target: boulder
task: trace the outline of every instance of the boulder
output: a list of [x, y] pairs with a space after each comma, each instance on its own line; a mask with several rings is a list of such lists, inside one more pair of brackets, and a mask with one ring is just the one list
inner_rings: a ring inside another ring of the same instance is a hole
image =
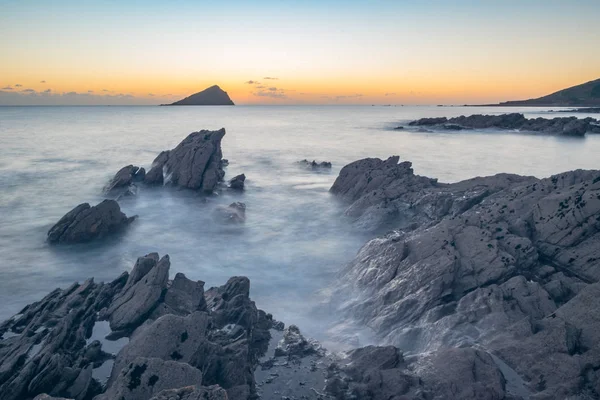
[[229, 181], [229, 188], [233, 189], [234, 190], [243, 191], [244, 189], [244, 185], [246, 178], [245, 174], [241, 174], [236, 176]]
[[87, 203], [80, 204], [61, 218], [48, 232], [47, 239], [50, 244], [83, 243], [102, 238], [123, 230], [137, 217], [128, 217], [122, 213], [118, 204], [116, 201], [107, 199], [95, 206], [91, 206]]
[[225, 134], [225, 128], [215, 131], [202, 130], [198, 132], [194, 132], [189, 135], [174, 149], [161, 152], [154, 161], [150, 170], [146, 173], [144, 182], [148, 184], [169, 184], [210, 193], [216, 189], [217, 185], [224, 177], [221, 146], [221, 141]]

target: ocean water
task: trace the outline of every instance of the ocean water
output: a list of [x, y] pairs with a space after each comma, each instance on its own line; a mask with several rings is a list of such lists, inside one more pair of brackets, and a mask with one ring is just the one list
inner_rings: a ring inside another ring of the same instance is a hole
[[[344, 207], [327, 192], [342, 166], [363, 157], [387, 157], [394, 154], [412, 162], [416, 173], [448, 182], [502, 172], [509, 172], [543, 177], [575, 168], [600, 169], [600, 135], [576, 139], [502, 131], [421, 132], [392, 129], [424, 116], [447, 116], [524, 111], [528, 117], [565, 115], [542, 109], [463, 107], [276, 106], [230, 107], [0, 107], [0, 321], [16, 313], [25, 305], [55, 289], [92, 276], [98, 281], [111, 280], [132, 267], [137, 257], [152, 252], [171, 255], [171, 275], [182, 271], [188, 278], [206, 281], [206, 287], [224, 284], [230, 276], [243, 275], [251, 278], [251, 295], [260, 307], [287, 323], [296, 323], [311, 336], [322, 337], [328, 318], [311, 318], [320, 310], [321, 290], [335, 284], [336, 274], [370, 236], [353, 230], [342, 214]], [[226, 179], [243, 172], [247, 175], [247, 189], [243, 194], [225, 193], [207, 198], [186, 190], [141, 187], [138, 197], [120, 201], [124, 213], [140, 217], [126, 233], [101, 242], [83, 245], [50, 247], [45, 241], [48, 229], [68, 211], [81, 202], [95, 204], [103, 199], [102, 188], [123, 165], [132, 164], [148, 167], [160, 151], [173, 148], [191, 131], [222, 128], [228, 130], [221, 147], [229, 162]], [[239, 226], [225, 225], [214, 218], [214, 208], [239, 200], [247, 204], [247, 222]], [[295, 162], [306, 158], [333, 162], [331, 172], [316, 172], [299, 167]]]

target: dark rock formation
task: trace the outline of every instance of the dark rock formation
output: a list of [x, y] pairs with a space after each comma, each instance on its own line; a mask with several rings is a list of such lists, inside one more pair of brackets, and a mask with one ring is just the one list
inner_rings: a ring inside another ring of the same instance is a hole
[[600, 105], [600, 79], [599, 79], [558, 91], [549, 95], [538, 98], [526, 100], [504, 102], [496, 105], [505, 106], [578, 106], [582, 107], [589, 106], [596, 106]]
[[241, 174], [236, 176], [229, 181], [229, 187], [234, 190], [244, 191], [244, 185], [246, 178], [245, 174]]
[[171, 184], [192, 189], [199, 189], [208, 193], [214, 191], [218, 183], [223, 180], [224, 174], [222, 160], [221, 141], [225, 134], [225, 128], [217, 131], [202, 130], [198, 132], [194, 132], [189, 135], [174, 149], [161, 152], [154, 161], [151, 169], [146, 173], [144, 182], [148, 184]]
[[[415, 368], [423, 381], [461, 375], [465, 380], [454, 395], [444, 391], [453, 386], [442, 382], [434, 383], [434, 393], [447, 393], [438, 398], [478, 398], [479, 387], [493, 388], [491, 398], [565, 398], [597, 398], [600, 394], [600, 377], [592, 365], [600, 365], [600, 350], [594, 345], [600, 337], [600, 282], [600, 171], [572, 171], [544, 179], [503, 174], [445, 185], [413, 174], [409, 163], [397, 164], [397, 157], [385, 161], [374, 159], [360, 160], [343, 168], [331, 191], [351, 203], [347, 213], [361, 221], [382, 221], [385, 213], [391, 233], [368, 242], [342, 273], [331, 299], [347, 326], [349, 320], [371, 328], [382, 343], [393, 345], [406, 352], [417, 354], [425, 352], [435, 359], [441, 357], [440, 365], [452, 365], [450, 370], [431, 375], [434, 360]], [[464, 353], [455, 361], [451, 351]], [[467, 381], [471, 377], [485, 380], [480, 383]], [[499, 370], [503, 379], [496, 378]]]
[[105, 193], [110, 193], [116, 190], [126, 190], [135, 182], [140, 182], [144, 180], [145, 176], [145, 170], [146, 169], [131, 165], [129, 165], [124, 167], [116, 173], [114, 177], [104, 189]]
[[316, 160], [310, 161], [306, 160], [308, 159], [304, 159], [300, 161], [297, 163], [307, 168], [314, 169], [312, 170], [325, 169], [331, 169], [332, 165], [331, 162], [324, 161], [320, 162], [314, 161]]
[[81, 243], [104, 237], [124, 229], [137, 217], [128, 217], [121, 211], [117, 202], [113, 200], [105, 200], [95, 206], [91, 206], [87, 203], [80, 204], [66, 214], [49, 230], [47, 239], [50, 244], [69, 243]]
[[[0, 324], [0, 400], [11, 400], [32, 398], [39, 394], [76, 399], [146, 399], [249, 399], [255, 396], [256, 391], [253, 373], [259, 357], [266, 350], [270, 337], [271, 317], [258, 309], [249, 298], [249, 280], [242, 277], [231, 278], [224, 286], [203, 291], [203, 282], [190, 281], [182, 274], [177, 274], [173, 281], [168, 281], [169, 259], [153, 253], [139, 259], [131, 272], [125, 273], [111, 283], [96, 283], [91, 279], [82, 284], [75, 284], [64, 290], [56, 289], [39, 302], [27, 306], [16, 316]], [[116, 356], [102, 351], [107, 339], [128, 336], [129, 341]], [[108, 320], [114, 331], [101, 341], [90, 341], [90, 337], [103, 320]], [[96, 372], [105, 367], [113, 372], [105, 384], [99, 380]]]
[[234, 104], [226, 92], [222, 90], [219, 86], [215, 85], [195, 94], [178, 101], [169, 105], [175, 106], [180, 105], [198, 105], [202, 106], [211, 105], [222, 105], [233, 106]]
[[595, 132], [597, 127], [598, 121], [592, 118], [579, 119], [575, 117], [559, 117], [551, 119], [540, 118], [530, 119], [525, 118], [523, 114], [517, 113], [497, 115], [480, 115], [462, 116], [450, 118], [443, 117], [435, 118], [423, 118], [409, 123], [410, 126], [438, 126], [447, 130], [478, 129], [494, 128], [538, 132], [550, 134], [569, 136], [584, 136], [586, 132]]

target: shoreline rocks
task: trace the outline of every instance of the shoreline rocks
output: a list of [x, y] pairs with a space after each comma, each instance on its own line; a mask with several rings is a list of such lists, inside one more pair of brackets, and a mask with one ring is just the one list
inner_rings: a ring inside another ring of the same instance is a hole
[[[247, 399], [256, 395], [253, 373], [259, 357], [266, 349], [270, 338], [271, 316], [258, 309], [249, 297], [249, 279], [242, 277], [233, 277], [223, 286], [204, 291], [204, 282], [188, 280], [183, 274], [176, 274], [172, 281], [168, 281], [169, 257], [152, 253], [139, 258], [131, 273], [126, 272], [111, 283], [95, 283], [93, 279], [64, 289], [56, 289], [40, 301], [27, 306], [18, 315], [0, 324], [0, 399], [5, 400], [32, 398], [43, 393], [56, 397], [104, 400], [124, 397], [130, 400], [165, 399], [170, 395], [179, 394], [192, 400], [197, 395], [209, 395], [209, 399]], [[102, 352], [106, 342], [117, 336], [130, 338], [116, 356]], [[114, 330], [104, 340], [89, 342], [98, 324], [107, 319]], [[108, 362], [112, 364], [112, 375], [104, 387], [93, 372]]]
[[229, 181], [229, 188], [235, 190], [239, 191], [243, 191], [246, 178], [245, 174], [241, 174], [236, 176]]
[[355, 258], [340, 273], [330, 301], [342, 320], [336, 332], [352, 334], [352, 329], [344, 331], [352, 320], [357, 327], [369, 326], [381, 344], [392, 345], [411, 355], [431, 354], [435, 357], [451, 349], [476, 349], [478, 359], [486, 361], [480, 366], [495, 364], [507, 382], [505, 389], [515, 398], [537, 398], [594, 398], [600, 395], [600, 376], [585, 365], [600, 365], [600, 351], [590, 344], [600, 339], [600, 313], [600, 270], [600, 171], [571, 171], [543, 179], [504, 174], [445, 184], [414, 175], [409, 163], [400, 163], [395, 156], [385, 161], [377, 159], [360, 160], [343, 168], [331, 191], [350, 204], [346, 213], [358, 221], [386, 222], [391, 232], [366, 243]]
[[410, 122], [408, 126], [418, 126], [439, 127], [448, 130], [477, 129], [497, 128], [501, 129], [527, 131], [566, 136], [572, 136], [581, 137], [588, 133], [596, 133], [600, 132], [600, 128], [597, 120], [590, 118], [579, 119], [576, 117], [558, 117], [551, 119], [540, 118], [530, 119], [525, 118], [523, 114], [517, 113], [509, 113], [511, 114], [493, 115], [483, 115], [479, 114], [468, 116], [462, 116], [450, 118], [443, 117], [431, 118], [423, 118]]
[[91, 206], [87, 203], [82, 203], [67, 213], [48, 231], [47, 240], [50, 244], [82, 243], [105, 237], [123, 230], [135, 220], [138, 216], [128, 217], [120, 210], [118, 203], [114, 200], [107, 199], [95, 206]]

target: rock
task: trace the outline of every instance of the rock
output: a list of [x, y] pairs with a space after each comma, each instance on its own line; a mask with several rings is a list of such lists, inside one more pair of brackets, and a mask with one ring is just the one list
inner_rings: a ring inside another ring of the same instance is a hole
[[220, 206], [215, 209], [215, 214], [217, 218], [223, 222], [228, 223], [232, 223], [237, 224], [245, 222], [246, 217], [245, 216], [246, 207], [245, 203], [239, 202], [235, 202], [227, 206]]
[[[359, 220], [377, 217], [378, 208], [392, 209], [390, 226], [392, 232], [368, 242], [341, 274], [331, 296], [331, 304], [342, 320], [334, 332], [340, 332], [351, 323], [370, 328], [381, 343], [392, 345], [418, 356], [408, 369], [414, 368], [424, 385], [421, 389], [440, 393], [440, 397], [477, 398], [488, 388], [493, 398], [541, 398], [565, 398], [578, 395], [594, 398], [600, 395], [597, 374], [581, 365], [600, 365], [600, 355], [592, 344], [596, 339], [599, 325], [594, 315], [600, 314], [600, 302], [594, 294], [599, 286], [600, 236], [600, 171], [573, 171], [542, 179], [503, 174], [450, 184], [428, 183], [424, 177], [416, 177], [406, 164], [402, 168], [395, 158], [388, 162], [375, 159], [360, 160], [343, 168], [331, 191], [350, 203], [347, 214]], [[456, 365], [452, 372], [436, 373], [433, 362], [423, 354], [444, 358], [440, 365]], [[446, 359], [457, 349], [472, 351], [459, 355], [462, 361]], [[467, 377], [473, 368], [480, 383]], [[456, 372], [449, 384], [439, 380]], [[458, 376], [465, 380], [461, 385], [455, 383]]]
[[105, 237], [109, 235], [124, 230], [137, 216], [128, 217], [121, 211], [117, 202], [113, 200], [105, 200], [95, 206], [91, 206], [87, 203], [80, 204], [61, 218], [49, 231], [47, 240], [51, 244], [74, 243], [81, 243]]
[[223, 105], [230, 106], [235, 105], [226, 92], [221, 89], [218, 85], [214, 85], [200, 92], [196, 93], [169, 105], [174, 106], [186, 105], [207, 106], [212, 106]]
[[393, 128], [395, 130], [404, 130], [404, 127], [402, 126], [398, 126]]
[[202, 372], [198, 369], [193, 367], [188, 364], [171, 360], [167, 361], [156, 358], [137, 357], [128, 365], [119, 372], [115, 382], [110, 385], [106, 392], [94, 398], [96, 400], [129, 399], [132, 400], [146, 400], [166, 389], [174, 389], [192, 385], [200, 385], [202, 381]]
[[324, 161], [320, 162], [314, 161], [316, 160], [310, 161], [306, 159], [297, 162], [301, 165], [307, 168], [314, 169], [312, 170], [323, 169], [331, 169], [332, 165], [331, 162]]
[[478, 129], [494, 128], [527, 131], [538, 132], [549, 134], [580, 137], [585, 135], [586, 132], [593, 132], [596, 130], [595, 125], [599, 122], [592, 118], [579, 119], [575, 117], [562, 117], [550, 119], [541, 118], [529, 119], [525, 118], [523, 114], [517, 113], [509, 113], [511, 114], [493, 115], [480, 115], [462, 116], [450, 118], [443, 117], [435, 118], [424, 118], [411, 122], [409, 126], [438, 126], [447, 130]]
[[236, 176], [229, 181], [229, 187], [232, 189], [242, 191], [244, 190], [244, 183], [246, 178], [245, 174], [241, 174]]
[[[139, 258], [130, 274], [125, 273], [111, 283], [95, 283], [92, 279], [63, 290], [57, 289], [40, 301], [24, 308], [18, 316], [0, 324], [0, 384], [0, 398], [7, 400], [31, 398], [43, 393], [53, 398], [66, 397], [76, 400], [125, 398], [132, 399], [164, 398], [203, 399], [244, 399], [257, 397], [253, 372], [269, 342], [272, 317], [257, 308], [249, 298], [250, 281], [243, 277], [231, 278], [225, 286], [212, 288], [205, 294], [202, 281], [195, 282], [178, 273], [172, 281], [168, 281], [169, 256], [160, 257], [155, 252]], [[117, 336], [130, 336], [129, 343], [124, 346], [113, 361], [114, 356], [101, 350], [106, 339]], [[105, 339], [88, 343], [96, 325], [108, 317], [114, 330]], [[95, 370], [107, 363], [112, 370], [110, 379], [103, 385], [96, 379]], [[205, 306], [209, 300], [210, 310]]]
[[104, 189], [104, 193], [110, 193], [118, 189], [128, 188], [135, 182], [140, 182], [144, 180], [145, 176], [145, 169], [137, 167], [138, 166], [129, 165], [124, 167], [116, 173], [114, 177]]
[[279, 343], [275, 351], [275, 356], [302, 357], [317, 353], [321, 350], [320, 345], [316, 342], [305, 339], [296, 325], [291, 325], [284, 330], [283, 337]]
[[146, 173], [144, 182], [148, 184], [170, 184], [187, 188], [201, 190], [208, 193], [213, 192], [224, 176], [222, 160], [221, 140], [225, 134], [225, 128], [217, 131], [202, 130], [198, 132], [194, 132], [189, 135], [174, 149], [161, 152], [154, 161], [151, 169]]

